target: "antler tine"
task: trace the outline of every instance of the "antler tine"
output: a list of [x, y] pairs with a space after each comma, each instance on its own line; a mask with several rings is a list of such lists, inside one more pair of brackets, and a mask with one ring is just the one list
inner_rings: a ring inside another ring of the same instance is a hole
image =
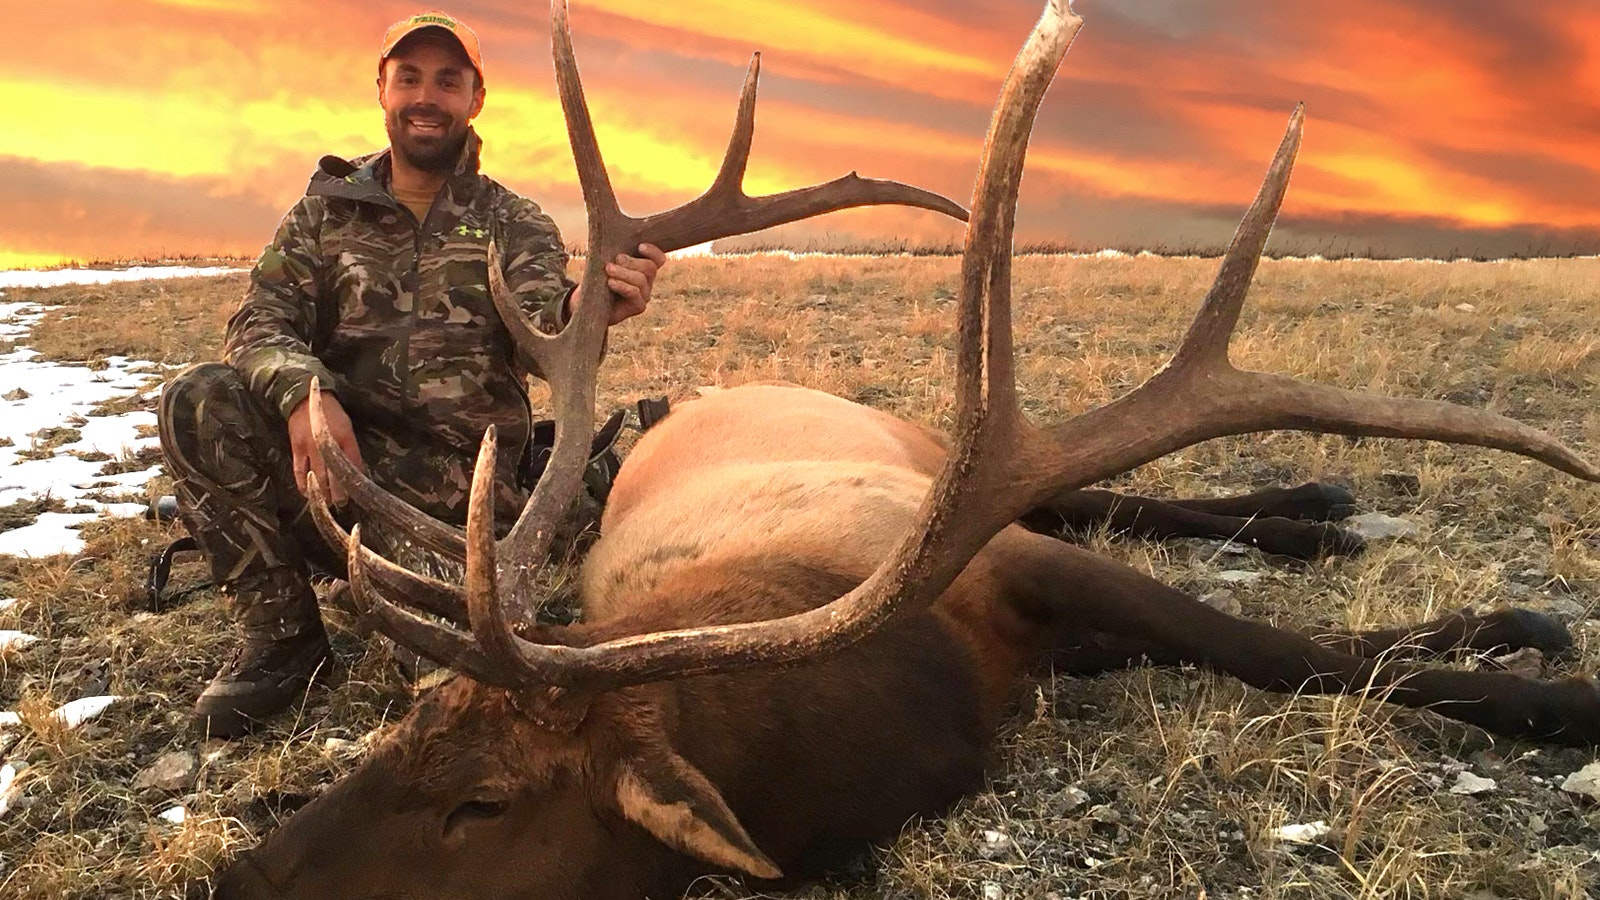
[[374, 621], [378, 630], [412, 651], [482, 682], [507, 687], [518, 687], [516, 681], [494, 666], [471, 639], [448, 628], [421, 618], [393, 604], [370, 582], [364, 563], [364, 550], [360, 541], [360, 525], [352, 529], [346, 544], [346, 560], [353, 596], [362, 613]]
[[567, 0], [552, 0], [551, 16], [556, 79], [589, 220], [590, 247], [594, 248], [600, 243], [599, 238], [622, 215], [601, 154], [577, 66], [570, 30]]
[[744, 193], [743, 182], [753, 142], [760, 63], [759, 52], [752, 57], [740, 98], [735, 125], [721, 168], [711, 187], [700, 197], [680, 207], [641, 219], [627, 219], [635, 231], [626, 237], [627, 244], [650, 242], [668, 252], [727, 236], [743, 234], [852, 207], [870, 205], [900, 205], [923, 208], [966, 221], [967, 213], [960, 205], [940, 195], [897, 182], [861, 178], [854, 172], [828, 183], [753, 199]]
[[1059, 490], [1086, 486], [1206, 439], [1260, 431], [1285, 429], [1354, 435], [1424, 439], [1494, 448], [1525, 455], [1585, 480], [1600, 481], [1600, 469], [1549, 435], [1501, 415], [1444, 402], [1384, 397], [1267, 374], [1239, 371], [1228, 362], [1227, 347], [1251, 278], [1280, 207], [1300, 141], [1304, 110], [1297, 106], [1257, 199], [1242, 221], [1198, 317], [1169, 365], [1128, 395], [1049, 430], [1046, 439], [1033, 441], [1023, 465], [1036, 473], [1034, 494], [1019, 509], [1025, 509]]
[[[464, 595], [460, 589], [446, 583], [419, 573], [412, 572], [385, 559], [365, 547], [360, 547], [361, 574], [376, 582], [384, 590], [406, 597], [408, 605], [463, 625], [468, 621]], [[346, 532], [335, 519], [326, 501], [326, 495], [313, 471], [308, 476], [309, 507], [318, 530], [329, 548], [349, 547], [353, 532]], [[347, 574], [353, 579], [356, 574], [347, 570]]]
[[1303, 137], [1304, 103], [1298, 103], [1291, 116], [1288, 127], [1255, 199], [1238, 228], [1212, 286], [1203, 301], [1202, 306], [1172, 363], [1176, 366], [1188, 365], [1191, 359], [1226, 362], [1230, 341], [1262, 254], [1285, 197], [1290, 177]]
[[463, 560], [465, 553], [464, 537], [460, 531], [424, 513], [393, 495], [375, 483], [350, 460], [332, 437], [323, 409], [319, 379], [313, 377], [309, 396], [312, 431], [317, 450], [324, 466], [359, 507], [384, 520], [401, 534], [419, 545], [456, 561]]
[[752, 57], [742, 91], [734, 128], [722, 165], [711, 189], [713, 193], [724, 191], [742, 191], [742, 186], [753, 142], [756, 93], [759, 79], [761, 55], [758, 51]]

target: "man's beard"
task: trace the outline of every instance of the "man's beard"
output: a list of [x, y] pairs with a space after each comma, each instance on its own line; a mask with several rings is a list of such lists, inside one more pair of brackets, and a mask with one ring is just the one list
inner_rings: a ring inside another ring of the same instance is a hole
[[[433, 110], [410, 107], [394, 115], [386, 116], [386, 127], [391, 147], [402, 156], [407, 164], [420, 171], [435, 173], [453, 171], [465, 144], [467, 129], [465, 124], [457, 125], [454, 120]], [[410, 129], [408, 119], [415, 117], [441, 119], [446, 126], [439, 135], [420, 136]]]

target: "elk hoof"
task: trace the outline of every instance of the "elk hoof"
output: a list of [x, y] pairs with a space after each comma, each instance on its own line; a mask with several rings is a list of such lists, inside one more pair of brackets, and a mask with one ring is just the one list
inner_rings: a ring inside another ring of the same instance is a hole
[[1569, 649], [1573, 643], [1571, 633], [1564, 623], [1550, 615], [1523, 608], [1503, 610], [1504, 619], [1514, 629], [1508, 643], [1515, 648], [1529, 647], [1537, 649], [1546, 654], [1558, 653]]
[[1354, 514], [1356, 510], [1355, 497], [1350, 491], [1337, 485], [1312, 482], [1291, 489], [1282, 504], [1282, 509], [1273, 509], [1272, 514], [1289, 518], [1319, 522], [1330, 522], [1342, 520]]

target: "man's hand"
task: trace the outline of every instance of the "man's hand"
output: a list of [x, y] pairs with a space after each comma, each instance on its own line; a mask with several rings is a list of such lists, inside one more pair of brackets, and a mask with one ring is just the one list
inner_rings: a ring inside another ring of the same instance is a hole
[[[608, 325], [615, 325], [645, 311], [649, 302], [654, 281], [660, 269], [666, 262], [666, 255], [655, 245], [646, 243], [638, 246], [639, 256], [619, 254], [614, 261], [606, 265], [607, 284], [614, 296]], [[581, 291], [575, 290], [572, 295], [570, 313], [575, 314], [581, 303]]]
[[[330, 477], [316, 448], [311, 425], [309, 397], [293, 410], [288, 420], [288, 431], [293, 460], [293, 473], [297, 487], [304, 496], [308, 490], [307, 472], [314, 472], [319, 483], [335, 505], [343, 505], [346, 496], [343, 486]], [[325, 391], [321, 394], [321, 405], [328, 428], [335, 441], [349, 459], [364, 472], [365, 468], [353, 430], [351, 421], [334, 393]]]

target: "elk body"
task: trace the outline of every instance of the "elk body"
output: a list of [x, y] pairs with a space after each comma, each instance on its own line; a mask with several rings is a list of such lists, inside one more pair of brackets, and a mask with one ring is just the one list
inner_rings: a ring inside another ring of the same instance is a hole
[[[640, 440], [614, 484], [599, 540], [583, 566], [583, 620], [565, 628], [536, 624], [529, 582], [556, 519], [575, 495], [589, 423], [605, 296], [586, 297], [576, 321], [554, 340], [521, 326], [520, 347], [552, 375], [560, 432], [550, 467], [513, 530], [497, 542], [491, 485], [497, 446], [486, 434], [465, 533], [425, 518], [377, 489], [326, 446], [326, 461], [368, 515], [465, 564], [461, 586], [398, 569], [341, 531], [319, 499], [314, 504], [325, 532], [347, 548], [351, 583], [375, 622], [395, 640], [464, 674], [427, 696], [363, 763], [220, 876], [218, 898], [363, 897], [675, 898], [701, 874], [733, 871], [759, 878], [816, 874], [982, 786], [985, 749], [1017, 677], [1048, 656], [1070, 670], [1095, 670], [1143, 655], [1204, 665], [1268, 690], [1370, 693], [1517, 736], [1600, 742], [1600, 692], [1592, 681], [1541, 682], [1505, 674], [1421, 668], [1399, 659], [1404, 648], [1564, 646], [1565, 630], [1539, 615], [1509, 611], [1321, 642], [1219, 612], [1127, 568], [1014, 524], [1023, 514], [1072, 503], [1078, 489], [1208, 437], [1274, 428], [1437, 439], [1517, 451], [1593, 481], [1600, 472], [1543, 434], [1491, 414], [1438, 403], [1372, 398], [1233, 369], [1226, 343], [1280, 202], [1300, 137], [1298, 112], [1198, 318], [1172, 363], [1131, 395], [1046, 431], [1026, 423], [1013, 400], [1008, 286], [1012, 217], [1032, 118], [1079, 22], [1065, 3], [1051, 1], [1008, 78], [985, 147], [963, 259], [956, 425], [953, 438], [826, 394], [791, 385], [749, 385], [684, 404]], [[704, 199], [662, 216], [629, 220], [616, 211], [571, 62], [563, 1], [554, 7], [558, 71], [590, 214], [591, 262], [644, 239], [670, 249], [862, 202], [908, 203], [960, 213], [910, 188], [854, 179], [754, 201], [737, 190], [752, 127], [753, 71], [724, 173]]]

